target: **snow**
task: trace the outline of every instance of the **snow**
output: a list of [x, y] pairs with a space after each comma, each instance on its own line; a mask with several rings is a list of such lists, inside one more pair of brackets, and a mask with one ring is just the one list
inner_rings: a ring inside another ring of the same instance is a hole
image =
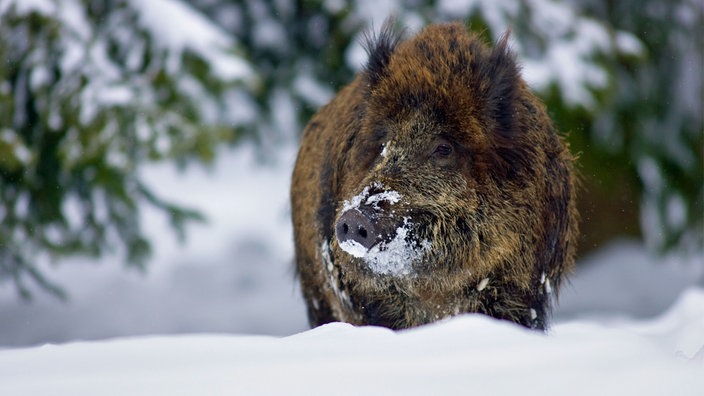
[[70, 292], [66, 303], [35, 289], [35, 300], [30, 303], [19, 302], [10, 282], [0, 284], [0, 346], [25, 345], [83, 339], [88, 340], [132, 334], [211, 332], [253, 333], [283, 335], [306, 329], [307, 321], [292, 267], [293, 253], [288, 197], [290, 173], [296, 152], [291, 145], [277, 150], [269, 165], [256, 164], [257, 153], [250, 147], [222, 152], [212, 169], [193, 167], [184, 174], [167, 165], [155, 166], [144, 172], [143, 182], [155, 188], [157, 194], [185, 206], [199, 208], [205, 215], [208, 222], [187, 227], [187, 245], [180, 244], [164, 215], [148, 207], [142, 210], [144, 231], [154, 240], [154, 257], [146, 272], [125, 269], [119, 255], [109, 256], [97, 262], [89, 258], [78, 258], [56, 266], [47, 262], [39, 266], [49, 279], [65, 287]]
[[627, 54], [636, 56], [645, 53], [646, 51], [642, 42], [640, 41], [632, 34], [620, 31], [622, 32], [616, 32], [615, 37], [616, 45], [621, 53]]
[[132, 7], [137, 10], [142, 27], [153, 32], [153, 36], [159, 39], [162, 45], [169, 49], [170, 58], [167, 63], [172, 74], [180, 67], [182, 53], [187, 50], [195, 52], [204, 58], [213, 70], [220, 78], [232, 80], [242, 79], [247, 80], [252, 79], [253, 71], [245, 62], [227, 53], [228, 49], [234, 46], [233, 38], [185, 3], [177, 0], [130, 0]]
[[684, 228], [686, 224], [687, 210], [686, 203], [680, 194], [675, 193], [668, 197], [666, 207], [666, 219], [669, 228], [677, 230], [680, 230]]
[[[370, 205], [378, 209], [378, 202], [387, 201], [390, 205], [394, 205], [401, 199], [401, 195], [396, 191], [387, 189], [381, 182], [374, 182], [362, 189], [362, 192], [343, 202], [342, 212], [354, 209], [358, 209], [362, 202], [366, 205]], [[370, 189], [382, 190], [381, 192], [370, 195], [369, 194]]]
[[401, 195], [396, 191], [391, 190], [387, 190], [380, 193], [374, 194], [368, 197], [365, 203], [366, 205], [370, 205], [378, 209], [378, 204], [385, 201], [392, 205], [400, 201]]
[[[239, 45], [233, 37], [187, 4], [179, 0], [127, 1], [97, 26], [88, 17], [84, 4], [78, 0], [52, 1], [29, 1], [7, 0], [0, 5], [0, 10], [12, 10], [21, 16], [31, 12], [42, 13], [56, 21], [60, 39], [54, 44], [28, 52], [27, 60], [28, 76], [32, 92], [48, 91], [46, 103], [40, 101], [40, 111], [48, 113], [51, 126], [59, 128], [63, 125], [62, 108], [66, 102], [79, 108], [81, 125], [90, 126], [100, 114], [126, 108], [138, 109], [141, 117], [149, 117], [156, 112], [162, 125], [152, 122], [153, 129], [167, 128], [170, 121], [185, 131], [189, 127], [180, 116], [165, 113], [157, 105], [164, 100], [163, 92], [154, 90], [151, 80], [164, 59], [167, 76], [177, 81], [176, 95], [198, 103], [198, 121], [206, 125], [224, 122], [237, 126], [242, 120], [232, 115], [243, 101], [233, 102], [229, 99], [244, 87], [256, 84], [257, 75], [242, 55]], [[209, 67], [208, 73], [197, 81], [192, 70], [185, 69], [182, 63], [185, 54], [193, 54]], [[205, 87], [205, 81], [228, 85], [228, 92], [221, 96], [213, 94], [212, 87]], [[56, 61], [61, 72], [56, 82], [47, 68]], [[80, 104], [65, 97], [79, 89]], [[16, 102], [21, 103], [27, 94], [20, 89], [16, 94]], [[15, 111], [15, 120], [19, 125], [26, 115], [20, 111]], [[148, 71], [140, 70], [146, 60]], [[131, 26], [128, 20], [134, 19], [137, 26]]]
[[413, 262], [421, 258], [423, 254], [431, 249], [431, 243], [426, 240], [421, 241], [417, 246], [409, 237], [410, 232], [413, 225], [409, 217], [404, 217], [402, 225], [396, 229], [395, 234], [390, 241], [384, 241], [373, 246], [368, 250], [364, 249], [361, 245], [353, 242], [347, 241], [340, 244], [341, 248], [355, 257], [362, 258], [369, 268], [375, 273], [384, 275], [401, 276], [413, 275]]
[[368, 196], [370, 187], [368, 186], [363, 189], [363, 191], [349, 199], [344, 201], [342, 211], [343, 213], [349, 210], [353, 209], [357, 209], [364, 199]]
[[368, 250], [362, 245], [359, 242], [349, 239], [338, 243], [340, 248], [351, 255], [357, 258], [363, 258], [367, 254]]
[[373, 27], [378, 29], [389, 16], [393, 15], [398, 16], [404, 12], [404, 8], [400, 3], [402, 2], [395, 0], [362, 0], [355, 2], [352, 11], [358, 20], [363, 21]]
[[666, 314], [650, 321], [626, 322], [617, 327], [582, 321], [559, 323], [548, 336], [480, 315], [464, 315], [419, 328], [397, 332], [377, 327], [355, 327], [349, 324], [333, 323], [287, 337], [203, 334], [172, 337], [155, 336], [137, 337], [0, 351], [0, 381], [5, 395], [54, 394], [89, 395], [98, 393], [107, 395], [284, 394], [290, 395], [325, 394], [454, 394], [468, 391], [496, 395], [534, 394], [547, 395], [587, 395], [602, 394], [625, 395], [698, 395], [704, 387], [704, 340], [704, 290], [690, 290]]
[[[431, 248], [431, 243], [425, 239], [417, 245], [409, 236], [413, 225], [409, 217], [403, 217], [403, 223], [395, 231], [392, 239], [388, 241], [383, 241], [367, 249], [358, 242], [351, 240], [339, 242], [340, 248], [355, 257], [361, 258], [374, 273], [397, 276], [404, 276], [412, 274], [412, 264]], [[358, 210], [362, 203], [379, 211], [379, 202], [387, 202], [391, 205], [398, 203], [402, 198], [401, 194], [396, 191], [388, 189], [381, 183], [375, 182], [367, 186], [358, 194], [343, 202], [342, 213], [352, 210]], [[380, 192], [369, 195], [370, 189], [382, 190]], [[388, 215], [393, 217], [393, 211]]]
[[[665, 226], [665, 220], [660, 216], [659, 209], [658, 197], [663, 190], [665, 190], [666, 182], [656, 161], [651, 157], [642, 157], [637, 164], [638, 175], [644, 186], [644, 190], [649, 193], [642, 198], [640, 216], [641, 227], [646, 230], [662, 230]], [[660, 232], [648, 232], [646, 231], [644, 237], [649, 246], [661, 246], [664, 241], [664, 234]]]
[[[553, 83], [559, 86], [561, 95], [568, 105], [595, 108], [596, 100], [590, 89], [605, 89], [609, 81], [603, 68], [594, 61], [594, 56], [601, 52], [621, 51], [629, 55], [640, 55], [643, 50], [642, 43], [632, 34], [623, 31], [611, 32], [603, 24], [579, 14], [578, 10], [568, 2], [560, 2], [552, 0], [529, 0], [524, 8], [518, 2], [485, 0], [441, 0], [437, 6], [438, 13], [445, 19], [461, 19], [473, 12], [479, 12], [486, 21], [495, 40], [506, 31], [513, 30], [512, 48], [518, 53], [523, 72], [523, 76], [532, 88], [541, 92], [547, 92]], [[531, 28], [531, 32], [521, 32], [520, 25], [516, 31], [516, 21], [525, 21]], [[529, 44], [534, 37], [545, 43], [539, 46]], [[612, 43], [611, 34], [616, 35]], [[527, 37], [519, 37], [523, 33]]]
[[648, 318], [663, 313], [686, 289], [704, 289], [704, 255], [675, 253], [661, 257], [647, 251], [641, 242], [622, 240], [612, 243], [585, 257], [581, 261], [577, 272], [560, 291], [556, 318], [566, 318], [586, 317], [601, 321], [626, 317]]
[[388, 144], [384, 144], [382, 149], [381, 154], [380, 152], [381, 157], [386, 158], [388, 154], [388, 149], [387, 151]]
[[0, 4], [0, 15], [6, 12], [10, 7], [14, 7], [18, 14], [27, 14], [34, 12], [44, 15], [50, 15], [56, 11], [56, 4], [50, 0], [25, 0], [21, 1], [13, 0], [3, 0]]
[[[320, 107], [328, 103], [333, 98], [334, 94], [330, 87], [322, 84], [317, 81], [311, 73], [304, 72], [298, 75], [294, 80], [292, 85], [295, 92], [302, 97], [313, 106]], [[313, 69], [308, 65], [304, 65], [302, 70]]]
[[12, 155], [13, 159], [23, 164], [29, 164], [32, 159], [32, 154], [31, 152], [24, 142], [21, 136], [17, 134], [13, 129], [3, 128], [0, 131], [0, 144], [11, 148], [10, 154]]
[[254, 27], [254, 42], [257, 47], [275, 49], [281, 52], [287, 51], [286, 44], [288, 43], [287, 38], [287, 34], [284, 30], [281, 24], [280, 24], [274, 19], [261, 16], [263, 17], [258, 18], [258, 22]]
[[323, 6], [328, 13], [334, 14], [338, 13], [344, 9], [346, 5], [344, 0], [326, 0], [323, 2]]

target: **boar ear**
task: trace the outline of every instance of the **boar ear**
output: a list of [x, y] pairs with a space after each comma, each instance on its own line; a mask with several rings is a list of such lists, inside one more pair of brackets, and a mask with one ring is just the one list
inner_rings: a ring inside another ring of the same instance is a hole
[[515, 133], [516, 117], [516, 103], [519, 98], [519, 89], [520, 75], [515, 56], [508, 46], [510, 31], [507, 31], [500, 39], [490, 54], [483, 71], [482, 81], [491, 81], [486, 92], [488, 114], [496, 123], [497, 138], [513, 140]]
[[494, 170], [499, 173], [501, 179], [511, 179], [516, 176], [521, 169], [526, 167], [526, 161], [528, 157], [524, 151], [523, 146], [519, 143], [522, 139], [519, 129], [517, 115], [517, 104], [520, 100], [520, 89], [521, 79], [515, 56], [508, 46], [509, 30], [500, 39], [490, 54], [483, 70], [482, 81], [491, 81], [484, 92], [487, 103], [488, 116], [496, 123], [492, 138], [495, 146], [496, 161]]
[[369, 85], [374, 86], [383, 77], [391, 56], [402, 38], [403, 34], [403, 29], [398, 28], [395, 18], [389, 16], [382, 25], [381, 31], [377, 34], [366, 31], [363, 38], [363, 45], [369, 57], [364, 72], [368, 81]]

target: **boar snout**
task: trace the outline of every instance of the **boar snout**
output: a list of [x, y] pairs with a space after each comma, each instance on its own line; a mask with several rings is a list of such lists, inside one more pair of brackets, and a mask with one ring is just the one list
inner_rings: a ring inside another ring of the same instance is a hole
[[368, 250], [381, 240], [381, 236], [376, 226], [369, 217], [357, 209], [353, 208], [342, 214], [336, 225], [336, 234], [339, 244], [349, 241], [353, 241], [358, 243]]

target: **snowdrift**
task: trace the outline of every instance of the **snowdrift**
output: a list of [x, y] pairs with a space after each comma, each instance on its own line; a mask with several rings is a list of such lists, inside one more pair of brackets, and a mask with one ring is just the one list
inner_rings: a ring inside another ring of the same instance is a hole
[[0, 351], [0, 387], [3, 395], [59, 394], [64, 395], [243, 395], [388, 394], [411, 395], [415, 394], [574, 395], [612, 394], [617, 395], [701, 395], [704, 388], [704, 289], [692, 288], [684, 293], [671, 309], [656, 319], [644, 321], [621, 320], [617, 322], [575, 321], [556, 324], [548, 334], [536, 333], [511, 324], [479, 315], [465, 315], [419, 328], [397, 332], [377, 327], [356, 327], [341, 323], [333, 323], [287, 337], [256, 336], [195, 335], [127, 338]]

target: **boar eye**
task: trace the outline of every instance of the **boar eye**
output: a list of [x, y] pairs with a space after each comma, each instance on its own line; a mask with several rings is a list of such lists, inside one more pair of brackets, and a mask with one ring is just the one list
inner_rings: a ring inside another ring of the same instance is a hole
[[446, 157], [450, 155], [453, 151], [453, 147], [449, 144], [445, 143], [441, 143], [437, 145], [435, 149], [434, 154], [441, 157]]

